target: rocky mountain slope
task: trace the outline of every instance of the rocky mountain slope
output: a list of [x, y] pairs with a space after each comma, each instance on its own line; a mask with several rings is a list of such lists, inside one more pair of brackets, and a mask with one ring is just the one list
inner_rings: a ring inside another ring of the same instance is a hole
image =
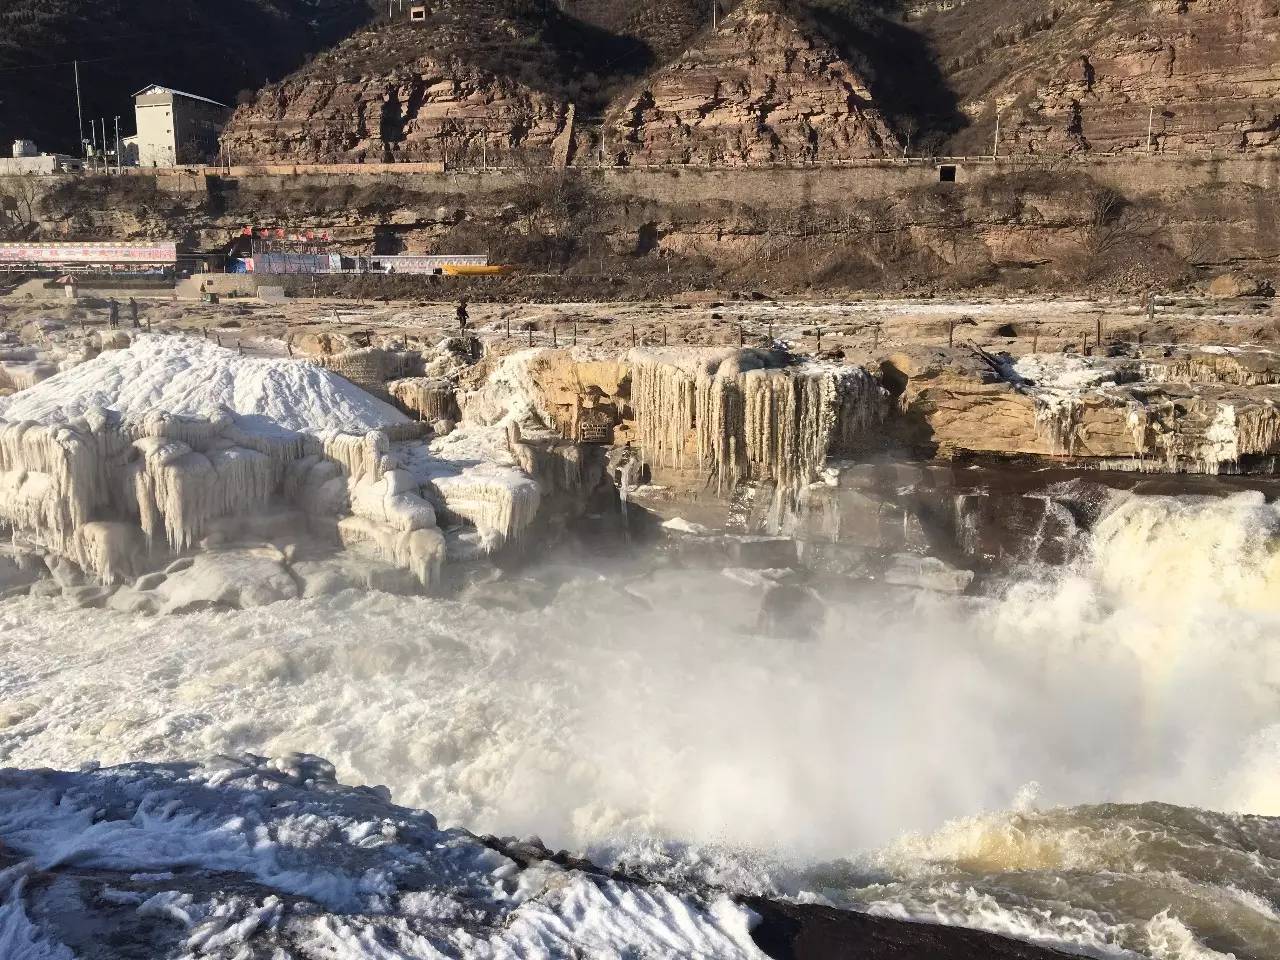
[[607, 99], [609, 83], [629, 70], [647, 67], [651, 58], [646, 51], [637, 60], [631, 41], [562, 13], [551, 0], [442, 0], [430, 6], [426, 20], [417, 24], [400, 17], [355, 34], [285, 81], [269, 86], [231, 119], [223, 139], [233, 159], [240, 162], [301, 161], [321, 162], [432, 161], [477, 166], [523, 159], [543, 163], [569, 154], [576, 112]]
[[244, 108], [229, 128], [229, 143], [249, 160], [445, 159], [464, 165], [487, 160], [489, 137], [498, 157], [582, 162], [755, 164], [879, 156], [902, 150], [969, 154], [990, 152], [1000, 112], [1002, 153], [1232, 149], [1271, 146], [1280, 136], [1280, 6], [1269, 0], [1038, 0], [1014, 5], [988, 0], [910, 6], [849, 0], [743, 0], [712, 7], [694, 0], [667, 0], [643, 9], [613, 0], [505, 0], [497, 5], [465, 0], [432, 4], [426, 25], [397, 21], [359, 34]]
[[970, 125], [953, 139], [954, 149], [966, 153], [991, 151], [997, 108], [1001, 114], [1001, 140], [1003, 152], [1147, 151], [1149, 123], [1152, 151], [1233, 150], [1276, 145], [1280, 133], [1280, 5], [1269, 0], [1112, 0], [1101, 2], [1035, 0], [1016, 4], [972, 0], [925, 13], [911, 25], [929, 38], [943, 74], [959, 98]]
[[878, 113], [865, 77], [851, 65], [808, 17], [790, 5], [771, 0], [748, 0], [673, 62], [648, 78], [612, 118], [607, 130], [608, 153], [623, 163], [698, 163], [728, 165], [847, 159], [897, 153], [897, 138]]
[[[595, 163], [606, 154], [627, 163], [727, 162], [741, 164], [877, 156], [898, 151], [896, 136], [880, 114], [869, 81], [869, 62], [854, 62], [838, 33], [819, 21], [807, 5], [787, 0], [754, 0], [721, 6], [712, 30], [709, 7], [687, 0], [667, 0], [650, 10], [598, 0], [560, 7], [545, 0], [506, 0], [496, 5], [475, 0], [449, 0], [431, 6], [424, 24], [400, 19], [360, 32], [280, 84], [270, 86], [234, 116], [224, 138], [234, 158], [243, 162], [294, 161], [446, 160], [460, 166], [513, 162]], [[813, 11], [831, 14], [823, 1]]]
[[0, 142], [6, 150], [14, 138], [32, 138], [45, 150], [79, 152], [73, 60], [79, 59], [86, 137], [90, 118], [121, 116], [122, 133], [132, 133], [131, 95], [146, 84], [161, 83], [233, 103], [240, 91], [251, 90], [296, 68], [309, 53], [327, 47], [370, 16], [369, 0], [233, 0], [215, 5], [193, 0], [8, 0], [0, 6]]

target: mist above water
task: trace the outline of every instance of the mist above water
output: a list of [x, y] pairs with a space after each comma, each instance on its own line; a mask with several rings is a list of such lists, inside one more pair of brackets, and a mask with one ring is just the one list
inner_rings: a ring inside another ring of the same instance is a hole
[[1254, 493], [1222, 500], [1128, 497], [1099, 523], [1092, 553], [1067, 570], [1033, 572], [996, 597], [956, 598], [851, 581], [810, 641], [778, 640], [753, 632], [761, 588], [751, 573], [662, 569], [639, 579], [583, 566], [545, 610], [517, 614], [456, 602], [354, 594], [243, 611], [154, 619], [68, 609], [60, 602], [22, 600], [0, 605], [0, 763], [17, 767], [195, 757], [224, 752], [311, 752], [330, 758], [347, 782], [386, 783], [399, 803], [431, 809], [443, 822], [502, 834], [538, 834], [549, 844], [600, 850], [637, 849], [638, 838], [722, 846], [793, 864], [815, 863], [889, 847], [897, 857], [957, 859], [953, 845], [909, 837], [936, 832], [949, 820], [1033, 805], [1155, 800], [1227, 811], [1280, 814], [1280, 648], [1280, 512]]

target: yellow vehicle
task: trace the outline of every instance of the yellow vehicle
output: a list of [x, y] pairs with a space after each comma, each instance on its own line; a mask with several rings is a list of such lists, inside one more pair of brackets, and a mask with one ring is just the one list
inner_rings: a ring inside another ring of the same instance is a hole
[[503, 265], [475, 265], [460, 264], [456, 265], [444, 265], [441, 270], [445, 276], [487, 276], [504, 274], [510, 271], [511, 267]]

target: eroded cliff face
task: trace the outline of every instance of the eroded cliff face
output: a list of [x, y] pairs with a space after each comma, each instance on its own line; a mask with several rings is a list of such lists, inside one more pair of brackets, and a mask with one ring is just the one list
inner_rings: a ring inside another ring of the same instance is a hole
[[902, 151], [986, 155], [995, 145], [998, 112], [1000, 154], [1239, 151], [1280, 145], [1280, 81], [1271, 67], [1280, 59], [1280, 5], [1273, 0], [1032, 0], [1017, 4], [983, 0], [910, 7], [903, 18], [835, 0], [747, 0], [721, 3], [713, 26], [706, 5], [670, 0], [638, 11], [601, 0], [562, 8], [546, 0], [436, 0], [425, 23], [394, 22], [360, 32], [237, 111], [224, 136], [231, 159], [240, 162], [444, 161], [467, 168], [496, 163], [762, 166], [889, 156]]
[[741, 5], [714, 30], [701, 36], [684, 54], [646, 80], [612, 118], [607, 127], [605, 151], [614, 161], [626, 164], [682, 164], [745, 165], [839, 160], [890, 155], [900, 149], [896, 135], [880, 117], [865, 79], [797, 8], [771, 0], [752, 0]]
[[645, 31], [633, 16], [606, 29], [537, 3], [516, 10], [511, 2], [490, 9], [468, 0], [452, 0], [433, 10], [427, 23], [382, 25], [359, 33], [281, 83], [269, 86], [235, 113], [223, 136], [227, 156], [233, 163], [433, 161], [471, 167], [487, 164], [597, 162], [743, 165], [836, 160], [889, 155], [901, 150], [896, 136], [879, 114], [866, 79], [798, 4], [771, 0], [748, 0], [708, 29], [685, 3], [670, 3], [654, 13], [659, 25]]
[[[232, 163], [302, 162], [307, 163], [418, 162], [501, 164], [518, 154], [549, 158], [559, 136], [572, 129], [572, 108], [564, 101], [512, 79], [424, 54], [400, 63], [391, 71], [336, 78], [322, 71], [304, 73], [265, 89], [255, 101], [236, 110], [222, 138], [227, 156]], [[384, 42], [376, 32], [348, 42], [355, 49]]]
[[[622, 278], [610, 296], [632, 296], [652, 279], [784, 292], [795, 290], [961, 288], [997, 284], [1013, 289], [1169, 289], [1234, 268], [1276, 279], [1280, 234], [1271, 197], [1275, 161], [1186, 164], [1155, 157], [1139, 168], [1114, 159], [1064, 171], [1003, 165], [998, 173], [953, 184], [937, 184], [933, 169], [892, 169], [683, 171], [677, 178], [665, 170], [571, 170], [561, 173], [313, 175], [210, 178], [198, 191], [170, 192], [155, 185], [165, 177], [48, 178], [31, 233], [51, 240], [111, 236], [124, 240], [176, 237], [195, 249], [221, 249], [249, 223], [279, 223], [331, 234], [334, 251], [482, 252], [523, 272], [554, 273], [596, 297], [605, 278]], [[420, 287], [400, 291], [405, 296], [420, 296]]]
[[1280, 143], [1280, 78], [1273, 67], [1280, 58], [1280, 5], [1270, 0], [1117, 0], [1104, 2], [997, 4], [979, 0], [925, 15], [915, 26], [929, 34], [938, 52], [942, 72], [959, 97], [972, 126], [955, 137], [954, 148], [962, 152], [991, 151], [997, 109], [1001, 112], [1000, 140], [1002, 152], [1147, 151], [1149, 130], [1151, 151], [1242, 150]]

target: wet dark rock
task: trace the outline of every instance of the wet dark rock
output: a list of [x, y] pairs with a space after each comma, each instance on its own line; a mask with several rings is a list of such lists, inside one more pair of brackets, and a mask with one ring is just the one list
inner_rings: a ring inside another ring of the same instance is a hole
[[760, 631], [765, 635], [783, 638], [804, 638], [814, 636], [825, 620], [826, 608], [816, 593], [806, 586], [782, 583], [770, 588], [762, 600], [760, 615]]
[[39, 571], [30, 564], [22, 563], [19, 558], [12, 556], [0, 555], [0, 589], [7, 590], [15, 588], [27, 588], [39, 578]]
[[908, 922], [814, 904], [790, 904], [752, 896], [741, 901], [761, 917], [761, 921], [752, 931], [752, 937], [761, 950], [775, 960], [917, 960], [1062, 960], [1066, 954], [984, 932], [946, 926]]
[[840, 541], [811, 541], [802, 544], [802, 560], [806, 569], [817, 576], [830, 577], [865, 577], [876, 553], [858, 545]]
[[771, 569], [793, 567], [798, 563], [798, 549], [795, 539], [777, 537], [749, 537], [730, 540], [732, 562], [743, 567]]
[[115, 587], [107, 587], [96, 585], [86, 585], [75, 587], [65, 588], [63, 592], [64, 596], [78, 607], [88, 609], [98, 609], [104, 606], [115, 591]]

